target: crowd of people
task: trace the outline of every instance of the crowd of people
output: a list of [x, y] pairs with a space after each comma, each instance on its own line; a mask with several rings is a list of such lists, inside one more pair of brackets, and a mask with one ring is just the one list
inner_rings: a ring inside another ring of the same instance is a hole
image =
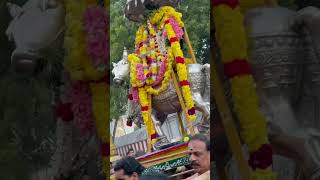
[[[210, 180], [210, 141], [208, 137], [202, 134], [197, 134], [190, 138], [188, 142], [188, 151], [190, 164], [193, 170], [194, 174], [184, 180]], [[135, 159], [135, 154], [133, 149], [128, 149], [127, 156], [123, 158], [116, 162], [116, 163], [112, 168], [116, 180], [166, 180], [173, 179], [168, 176], [162, 172], [154, 171], [144, 171], [147, 169]]]

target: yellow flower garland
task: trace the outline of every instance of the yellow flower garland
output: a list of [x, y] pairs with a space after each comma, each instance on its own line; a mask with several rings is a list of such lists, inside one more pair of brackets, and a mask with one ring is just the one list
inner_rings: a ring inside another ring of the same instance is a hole
[[94, 68], [86, 51], [85, 33], [83, 29], [82, 21], [82, 16], [86, 9], [87, 5], [84, 0], [79, 2], [71, 0], [66, 0], [65, 3], [66, 15], [65, 20], [66, 24], [65, 41], [65, 46], [67, 54], [64, 62], [64, 66], [68, 71], [72, 80], [98, 80], [106, 75], [106, 71], [102, 72], [99, 71]]
[[139, 81], [138, 81], [136, 76], [137, 72], [136, 67], [137, 69], [137, 65], [140, 61], [140, 57], [139, 59], [136, 54], [129, 54], [128, 56], [128, 60], [130, 64], [130, 83], [132, 87], [140, 87], [144, 85], [144, 84]]
[[[156, 42], [155, 40], [156, 34], [155, 30], [150, 23], [148, 23], [149, 31], [151, 37], [150, 40], [149, 44], [150, 46], [150, 57], [152, 61], [155, 60], [157, 60], [155, 46], [156, 46]], [[151, 70], [152, 76], [150, 79], [150, 84], [151, 84], [155, 83], [158, 70], [158, 67], [159, 63], [155, 63], [153, 62], [151, 66]]]
[[[82, 16], [85, 11], [86, 7], [90, 5], [96, 5], [96, 2], [92, 0], [82, 1], [77, 2], [72, 0], [66, 0], [65, 3], [66, 15], [65, 20], [66, 24], [65, 41], [66, 54], [64, 65], [65, 69], [69, 72], [71, 79], [75, 80], [96, 81], [101, 79], [106, 76], [107, 72], [106, 71], [102, 72], [96, 70], [91, 63], [90, 58], [87, 53], [85, 47], [86, 44], [85, 39], [85, 33], [82, 27]], [[102, 82], [103, 83], [90, 83], [92, 99], [92, 110], [95, 118], [95, 122], [99, 138], [104, 146], [103, 151], [107, 151], [108, 144], [110, 144], [108, 136], [109, 134], [108, 118], [109, 116], [108, 110], [109, 102], [108, 100], [109, 96], [107, 95], [108, 91], [108, 87], [106, 83]], [[109, 158], [108, 156], [102, 156], [103, 171], [107, 179], [108, 179], [110, 171]]]
[[[154, 83], [155, 77], [152, 82], [148, 82], [145, 87], [147, 92], [151, 94], [157, 95], [167, 88], [170, 82], [172, 69], [172, 65], [173, 57], [171, 51], [172, 50], [169, 50], [166, 65], [167, 69], [164, 75], [164, 78], [162, 82], [160, 87], [157, 88], [159, 89], [154, 89], [151, 85]], [[137, 64], [141, 62], [140, 58], [135, 54], [129, 54], [128, 56], [128, 60], [130, 64], [130, 82], [133, 88], [134, 87], [141, 87], [145, 85], [144, 82], [138, 80], [137, 77]], [[141, 38], [142, 35], [145, 30], [144, 25], [139, 27], [138, 31], [136, 33], [136, 46], [145, 41], [145, 38]], [[152, 67], [152, 73], [156, 75], [159, 69], [156, 67]], [[155, 53], [153, 51], [150, 56], [155, 59], [157, 58]], [[154, 31], [151, 34], [155, 36], [155, 30], [153, 29], [150, 31]], [[145, 70], [144, 74], [146, 75], [146, 71], [149, 72], [147, 68], [143, 69]], [[159, 56], [157, 57], [163, 60], [164, 56]], [[145, 66], [148, 64], [144, 63], [142, 64]]]
[[173, 56], [171, 50], [172, 49], [169, 49], [168, 54], [167, 60], [166, 64], [167, 70], [164, 75], [164, 77], [162, 81], [162, 83], [160, 87], [161, 88], [155, 89], [151, 86], [146, 87], [147, 92], [154, 95], [157, 95], [167, 88], [170, 82], [172, 71], [173, 71], [172, 66]]
[[[106, 144], [110, 145], [110, 139], [108, 138], [110, 130], [109, 129], [109, 120], [108, 122], [109, 116], [109, 98], [108, 94], [109, 90], [108, 85], [104, 82], [100, 83], [90, 83], [90, 86], [92, 94], [92, 108], [95, 119], [95, 123], [98, 135], [99, 138], [102, 144]], [[102, 157], [103, 163], [103, 171], [107, 178], [108, 177], [110, 165], [109, 164], [108, 156], [104, 156]], [[107, 149], [103, 149], [101, 150], [105, 150]]]
[[[266, 122], [262, 114], [259, 109], [258, 98], [256, 94], [254, 82], [252, 75], [248, 74], [249, 75], [240, 75], [230, 78], [232, 94], [234, 99], [234, 107], [240, 122], [241, 130], [241, 137], [248, 146], [250, 152], [255, 152], [264, 144], [268, 144]], [[248, 59], [247, 52], [247, 42], [245, 29], [243, 24], [244, 20], [239, 7], [232, 8], [225, 4], [215, 5], [213, 9], [214, 19], [215, 17], [216, 36], [221, 52], [222, 60], [224, 64], [232, 63], [235, 60], [239, 60], [243, 61]], [[254, 177], [257, 179], [273, 180], [275, 177], [270, 167], [265, 169], [261, 169], [257, 168], [254, 172]]]
[[[179, 25], [182, 28], [184, 25], [181, 19], [182, 15], [181, 13], [176, 12], [174, 8], [167, 6], [159, 8], [161, 9], [155, 12], [146, 25], [140, 26], [136, 32], [135, 45], [136, 48], [140, 57], [136, 54], [129, 54], [128, 59], [130, 66], [130, 82], [132, 87], [137, 87], [142, 111], [142, 114], [148, 133], [150, 139], [152, 135], [156, 133], [150, 118], [151, 110], [151, 94], [157, 95], [167, 88], [168, 84], [170, 83], [173, 61], [175, 59], [180, 59], [179, 63], [175, 63], [185, 104], [188, 111], [188, 115], [186, 118], [192, 120], [196, 119], [194, 104], [191, 93], [191, 90], [188, 81], [188, 76], [187, 67], [184, 61], [184, 56], [176, 35], [172, 27], [168, 22], [169, 17], [173, 17]], [[155, 42], [156, 30], [153, 26], [154, 26], [161, 30], [161, 29], [165, 28], [169, 40], [176, 37], [176, 42], [171, 42], [171, 46], [168, 50], [168, 55], [166, 65], [167, 68], [160, 88], [156, 89], [152, 86], [156, 79], [156, 75], [159, 70], [158, 66], [160, 61], [164, 59], [158, 51], [158, 46], [156, 49], [156, 40]], [[137, 75], [137, 66], [142, 62], [145, 77], [147, 74], [152, 73], [152, 77], [147, 78], [145, 82], [142, 80], [138, 80]], [[157, 65], [154, 61], [148, 69], [147, 57], [149, 57], [153, 60], [157, 60]], [[145, 29], [148, 28], [150, 36], [149, 44], [150, 48], [149, 50], [147, 45], [148, 35], [148, 31]], [[153, 139], [151, 143], [155, 143], [155, 139]]]
[[[151, 113], [151, 96], [149, 96], [144, 87], [138, 89], [139, 95], [139, 99], [141, 106], [142, 111], [142, 115], [144, 122], [148, 135], [150, 141], [153, 145], [155, 143], [155, 139], [152, 139], [151, 136], [156, 133], [156, 131], [154, 127], [153, 122], [150, 115]], [[144, 109], [145, 108], [147, 109]]]
[[[236, 77], [231, 80], [233, 97], [235, 102], [235, 109], [243, 126], [242, 125], [243, 138], [246, 143], [249, 147], [250, 151], [254, 151], [258, 149], [261, 144], [268, 143], [266, 133], [266, 129], [265, 120], [262, 115], [259, 109], [258, 103], [258, 99], [256, 95], [255, 89], [254, 82], [251, 75], [246, 76]], [[214, 9], [215, 20], [216, 24], [216, 36], [220, 46], [221, 54], [222, 59], [223, 63], [228, 63], [236, 59], [247, 59], [247, 49], [245, 31], [242, 24], [244, 20], [239, 8], [233, 9], [228, 6], [224, 5], [220, 5]], [[239, 103], [244, 102], [246, 106], [242, 107]], [[255, 125], [255, 131], [252, 131], [252, 125]], [[231, 22], [233, 23], [228, 23], [228, 27], [226, 24], [222, 25], [222, 24], [222, 23]], [[249, 105], [251, 107], [246, 107]]]
[[159, 11], [157, 11], [153, 14], [149, 20], [151, 24], [156, 25], [157, 25], [160, 30], [163, 27], [164, 23], [167, 19], [166, 17], [174, 17], [177, 22], [178, 23], [180, 27], [184, 27], [184, 24], [182, 20], [182, 14], [176, 11], [175, 10], [173, 7], [168, 6], [164, 6], [159, 9]]
[[[161, 14], [162, 17], [163, 15], [163, 19], [161, 20], [160, 27], [161, 27], [165, 26], [166, 34], [167, 32], [168, 39], [177, 38], [171, 24], [167, 23], [164, 22], [168, 21], [169, 16], [170, 17], [174, 17], [175, 19], [181, 27], [183, 27], [183, 23], [181, 19], [182, 15], [174, 10], [174, 8], [166, 6], [161, 8], [160, 8], [159, 12], [154, 15], [155, 17], [159, 18]], [[194, 103], [192, 97], [191, 90], [189, 85], [185, 85], [181, 87], [183, 96], [185, 101], [186, 107], [188, 110], [194, 108]], [[188, 76], [187, 67], [185, 63], [176, 63], [177, 71], [180, 83], [182, 81], [188, 81]], [[172, 53], [173, 51], [174, 58], [181, 57], [179, 58], [184, 58], [183, 52], [182, 52], [179, 41], [178, 40], [176, 41], [171, 43]], [[195, 114], [191, 115], [187, 115], [190, 120], [194, 120], [196, 119], [196, 115]], [[153, 20], [153, 18], [152, 17], [150, 21], [151, 22], [156, 22], [151, 20]]]

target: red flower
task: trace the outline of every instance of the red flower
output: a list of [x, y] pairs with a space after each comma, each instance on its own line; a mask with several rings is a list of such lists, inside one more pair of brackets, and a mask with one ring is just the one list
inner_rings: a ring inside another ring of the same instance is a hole
[[145, 76], [148, 78], [152, 77], [152, 73], [150, 72]]
[[110, 144], [108, 143], [102, 143], [100, 146], [101, 155], [105, 157], [110, 155]]
[[152, 59], [149, 57], [147, 57], [147, 64], [151, 65], [150, 64], [152, 63]]
[[63, 104], [64, 103], [59, 103], [56, 108], [56, 115], [62, 119], [63, 121], [68, 122], [73, 120], [74, 116], [73, 117], [73, 112], [71, 108], [72, 104], [71, 103], [67, 103]]
[[179, 40], [178, 39], [177, 37], [172, 37], [174, 38], [170, 38], [170, 42], [173, 43]]
[[143, 111], [148, 111], [148, 106], [142, 106], [141, 109]]
[[188, 115], [194, 115], [195, 113], [195, 108], [193, 106], [192, 108], [188, 110]]
[[130, 94], [129, 93], [128, 98], [131, 102], [133, 99], [133, 98], [132, 94]]
[[143, 42], [140, 42], [138, 46], [139, 48], [143, 46]]
[[249, 162], [249, 164], [252, 168], [254, 170], [257, 168], [261, 169], [265, 169], [272, 165], [272, 148], [270, 144], [263, 144], [257, 151], [250, 153]]
[[155, 139], [159, 136], [157, 135], [159, 134], [155, 133], [151, 135], [151, 139]]
[[238, 5], [239, 7], [239, 0], [212, 0], [212, 5], [215, 6], [223, 5], [227, 5], [233, 9], [237, 7]]
[[224, 72], [226, 76], [230, 79], [236, 76], [244, 75], [248, 75], [252, 74], [252, 70], [250, 65], [246, 60], [236, 59], [232, 61], [232, 62], [224, 64]]
[[179, 56], [177, 57], [176, 58], [176, 63], [179, 63], [184, 64], [184, 58]]
[[180, 86], [188, 86], [189, 84], [190, 83], [186, 80], [182, 80], [184, 81], [180, 81]]

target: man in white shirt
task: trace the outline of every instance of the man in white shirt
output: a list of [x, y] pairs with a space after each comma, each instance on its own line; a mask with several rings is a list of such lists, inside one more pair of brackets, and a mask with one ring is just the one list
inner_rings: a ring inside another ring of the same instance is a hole
[[205, 135], [201, 134], [197, 134], [191, 138], [188, 144], [189, 158], [192, 167], [195, 171], [197, 173], [185, 180], [205, 180], [210, 179], [210, 141]]

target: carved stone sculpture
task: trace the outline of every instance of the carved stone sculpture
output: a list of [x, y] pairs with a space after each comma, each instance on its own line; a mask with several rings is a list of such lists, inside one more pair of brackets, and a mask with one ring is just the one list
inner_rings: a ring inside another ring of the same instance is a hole
[[[320, 48], [320, 11], [315, 8], [306, 8], [297, 13], [288, 9], [279, 7], [272, 8], [259, 8], [251, 10], [246, 14], [246, 24], [249, 29], [249, 35], [253, 42], [251, 49], [251, 58], [258, 91], [261, 102], [261, 109], [265, 114], [270, 127], [269, 138], [271, 143], [278, 154], [291, 159], [301, 168], [306, 178], [309, 179], [319, 177], [315, 174], [319, 169], [319, 148], [320, 143], [319, 106], [319, 96], [320, 88], [319, 84], [320, 66], [319, 56]], [[276, 163], [281, 161], [275, 160]]]

